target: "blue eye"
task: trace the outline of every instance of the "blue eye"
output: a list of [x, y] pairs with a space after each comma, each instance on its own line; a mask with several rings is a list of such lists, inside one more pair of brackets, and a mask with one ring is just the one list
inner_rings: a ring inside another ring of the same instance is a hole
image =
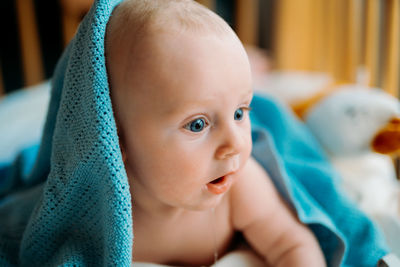
[[201, 118], [199, 118], [189, 122], [186, 126], [185, 124], [185, 128], [193, 132], [200, 132], [205, 128], [206, 124], [205, 120]]
[[236, 110], [234, 114], [234, 119], [237, 120], [242, 120], [244, 115], [244, 113], [243, 108], [240, 108]]

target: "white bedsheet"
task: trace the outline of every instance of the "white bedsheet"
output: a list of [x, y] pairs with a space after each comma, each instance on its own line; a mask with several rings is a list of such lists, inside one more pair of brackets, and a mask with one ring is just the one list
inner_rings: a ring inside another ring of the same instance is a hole
[[[247, 250], [239, 250], [231, 252], [226, 255], [219, 260], [214, 264], [210, 267], [264, 267], [265, 265], [261, 258], [251, 251], [246, 249]], [[179, 267], [177, 266], [163, 265], [151, 263], [135, 262], [131, 266], [138, 267]]]
[[13, 159], [15, 156], [21, 149], [38, 143], [41, 137], [48, 106], [50, 95], [50, 82], [45, 82], [38, 85], [11, 93], [0, 99], [0, 162], [7, 162]]

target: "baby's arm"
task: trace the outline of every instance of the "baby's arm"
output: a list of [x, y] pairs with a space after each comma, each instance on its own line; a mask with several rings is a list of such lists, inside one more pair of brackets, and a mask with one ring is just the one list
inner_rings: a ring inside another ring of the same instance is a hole
[[251, 158], [239, 175], [238, 180], [232, 188], [231, 193], [233, 224], [236, 229], [242, 232], [250, 245], [272, 266], [315, 266], [317, 267], [326, 266], [323, 254], [316, 239], [312, 233], [307, 227], [300, 223], [293, 213], [281, 198], [265, 171], [254, 159]]

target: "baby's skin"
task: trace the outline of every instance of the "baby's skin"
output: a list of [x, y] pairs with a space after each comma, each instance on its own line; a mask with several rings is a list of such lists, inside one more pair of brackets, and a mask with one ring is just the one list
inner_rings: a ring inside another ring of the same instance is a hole
[[[236, 232], [241, 232], [249, 245], [265, 262], [267, 266], [325, 266], [324, 257], [317, 241], [311, 231], [298, 220], [295, 214], [281, 198], [264, 169], [250, 156], [252, 147], [249, 114], [249, 106], [253, 95], [250, 68], [246, 53], [239, 39], [225, 22], [212, 12], [191, 1], [126, 1], [115, 10], [107, 29], [106, 55], [112, 101], [119, 133], [121, 150], [130, 186], [134, 230], [133, 261], [193, 266], [213, 264], [215, 249], [220, 257], [228, 252]], [[137, 26], [135, 16], [147, 16], [142, 5], [149, 5], [155, 10], [143, 25]]]

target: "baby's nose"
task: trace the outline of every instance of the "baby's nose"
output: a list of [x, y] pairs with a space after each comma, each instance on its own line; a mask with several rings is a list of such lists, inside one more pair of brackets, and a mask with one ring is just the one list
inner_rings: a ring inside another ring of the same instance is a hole
[[216, 158], [220, 160], [227, 159], [232, 157], [238, 154], [239, 152], [239, 150], [232, 146], [228, 145], [224, 145], [224, 146], [219, 147], [217, 151], [216, 152]]
[[223, 141], [219, 147], [217, 149], [215, 153], [216, 159], [221, 160], [227, 159], [232, 157], [240, 153], [243, 146], [244, 141], [242, 136], [236, 132], [231, 130], [224, 134], [224, 136]]

